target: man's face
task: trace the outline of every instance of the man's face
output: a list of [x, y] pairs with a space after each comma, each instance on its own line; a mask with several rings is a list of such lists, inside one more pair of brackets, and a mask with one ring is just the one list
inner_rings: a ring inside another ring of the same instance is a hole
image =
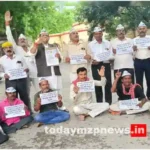
[[116, 31], [118, 39], [119, 38], [124, 38], [125, 36], [125, 32], [122, 28], [122, 30], [118, 30]]
[[132, 79], [130, 75], [126, 76], [124, 76], [122, 80], [123, 85], [126, 87], [127, 85], [127, 87], [131, 85], [132, 81]]
[[49, 84], [47, 80], [44, 80], [46, 81], [42, 81], [40, 84], [40, 87], [43, 92], [47, 92], [50, 88]]
[[47, 44], [49, 41], [49, 37], [48, 33], [44, 33], [40, 34], [41, 41], [45, 44]]
[[13, 47], [7, 47], [3, 49], [5, 50], [4, 51], [5, 53], [8, 57], [13, 56]]
[[6, 92], [7, 99], [11, 100], [15, 100], [16, 98], [16, 92], [8, 93]]
[[79, 37], [78, 32], [74, 32], [70, 33], [70, 40], [72, 41], [76, 41], [74, 42], [79, 41]]
[[102, 39], [103, 33], [102, 31], [98, 32], [95, 32], [94, 34], [94, 38], [98, 41]]
[[138, 30], [137, 30], [140, 37], [144, 37], [145, 36], [147, 31], [147, 27], [138, 27]]
[[79, 77], [77, 78], [81, 81], [86, 81], [87, 75], [87, 71], [80, 71], [77, 76]]
[[18, 41], [18, 45], [22, 47], [24, 46], [28, 46], [28, 44], [27, 40], [23, 38], [19, 38]]

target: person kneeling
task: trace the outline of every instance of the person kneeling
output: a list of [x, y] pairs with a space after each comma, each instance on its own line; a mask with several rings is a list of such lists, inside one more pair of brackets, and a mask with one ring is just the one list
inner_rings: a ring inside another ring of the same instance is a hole
[[[111, 89], [111, 92], [114, 93], [116, 92], [119, 97], [118, 99], [121, 101], [122, 100], [131, 100], [137, 98], [138, 98], [139, 102], [140, 103], [136, 105], [140, 107], [140, 109], [126, 110], [121, 110], [119, 106], [119, 102], [116, 103], [111, 105], [109, 111], [113, 114], [125, 114], [123, 113], [132, 114], [142, 112], [146, 111], [146, 110], [150, 109], [150, 103], [146, 98], [140, 85], [138, 84], [132, 84], [132, 78], [130, 73], [126, 71], [123, 72], [122, 76], [121, 76], [121, 72], [118, 71], [115, 75], [116, 77], [114, 81], [113, 85]], [[122, 84], [118, 84], [118, 80], [122, 77]]]
[[[30, 112], [26, 105], [25, 105], [23, 101], [17, 98], [16, 97], [16, 89], [12, 88], [14, 87], [10, 87], [6, 89], [6, 94], [7, 98], [1, 101], [0, 104], [0, 115], [1, 125], [5, 133], [7, 134], [16, 132], [16, 130], [26, 127], [31, 123], [33, 119], [31, 115], [30, 117]], [[19, 112], [21, 111], [22, 113]], [[17, 109], [18, 107], [18, 111]]]
[[70, 114], [69, 113], [62, 110], [58, 110], [59, 107], [62, 107], [63, 103], [62, 104], [62, 99], [61, 95], [58, 95], [58, 99], [59, 101], [57, 102], [45, 104], [41, 104], [41, 101], [40, 94], [46, 93], [53, 92], [53, 90], [51, 90], [49, 85], [48, 80], [44, 79], [41, 79], [39, 84], [41, 91], [39, 91], [39, 92], [35, 94], [34, 103], [34, 109], [35, 111], [39, 111], [40, 113], [36, 115], [34, 119], [35, 119], [36, 122], [40, 122], [39, 123], [38, 127], [42, 125], [43, 124], [52, 124], [59, 123], [64, 121], [69, 120], [70, 116]]
[[73, 101], [75, 106], [73, 108], [74, 113], [80, 117], [78, 118], [82, 121], [85, 120], [85, 117], [90, 116], [93, 118], [100, 114], [101, 113], [109, 109], [109, 104], [107, 103], [93, 103], [92, 100], [92, 92], [82, 92], [78, 91], [80, 90], [78, 86], [77, 87], [78, 82], [93, 81], [95, 86], [105, 86], [106, 82], [106, 78], [104, 76], [105, 70], [106, 69], [102, 66], [100, 70], [98, 70], [98, 73], [101, 79], [100, 81], [94, 80], [90, 80], [87, 76], [87, 69], [83, 67], [77, 69], [77, 78], [76, 80], [72, 82], [70, 89], [70, 97]]

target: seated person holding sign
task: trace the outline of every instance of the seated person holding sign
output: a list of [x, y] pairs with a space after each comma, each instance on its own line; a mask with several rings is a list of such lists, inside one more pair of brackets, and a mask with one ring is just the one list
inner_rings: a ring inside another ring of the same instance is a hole
[[[123, 100], [128, 100], [132, 102], [133, 100], [137, 99], [139, 100], [135, 106], [133, 106], [133, 108], [139, 106], [139, 109], [127, 110], [126, 111], [127, 114], [132, 114], [142, 112], [148, 110], [150, 107], [150, 102], [148, 102], [146, 98], [140, 85], [138, 84], [132, 84], [132, 78], [130, 73], [126, 71], [124, 71], [121, 77], [121, 72], [118, 71], [115, 75], [116, 76], [115, 80], [111, 89], [112, 93], [116, 92], [119, 97], [120, 103]], [[123, 111], [119, 106], [119, 102], [115, 103], [117, 104], [112, 104], [110, 107], [110, 112], [113, 114], [120, 114], [126, 110]], [[122, 76], [122, 84], [117, 84], [119, 80]]]
[[12, 87], [10, 87], [6, 89], [6, 94], [7, 98], [1, 101], [0, 104], [0, 120], [2, 121], [1, 125], [5, 133], [7, 134], [17, 132], [15, 131], [24, 127], [28, 127], [29, 123], [31, 123], [33, 119], [31, 115], [30, 117], [30, 112], [27, 107], [21, 99], [16, 98], [16, 90]]
[[90, 80], [87, 76], [87, 69], [83, 67], [77, 69], [77, 78], [76, 80], [72, 82], [70, 89], [70, 98], [73, 100], [74, 104], [73, 110], [75, 114], [79, 116], [79, 118], [81, 121], [85, 120], [85, 117], [90, 116], [94, 118], [95, 117], [101, 113], [109, 109], [109, 104], [107, 103], [93, 103], [92, 100], [92, 91], [89, 85], [89, 89], [87, 89], [87, 87], [88, 85], [83, 86], [86, 87], [86, 91], [81, 91], [81, 85], [79, 88], [79, 83], [85, 84], [83, 83], [89, 81], [93, 82], [93, 85], [90, 86], [93, 87], [93, 90], [95, 86], [105, 86], [106, 82], [106, 78], [104, 76], [105, 68], [102, 66], [100, 70], [98, 70], [98, 73], [101, 78], [101, 80], [100, 81], [94, 80]]
[[37, 126], [41, 126], [43, 124], [52, 124], [62, 122], [68, 120], [70, 118], [70, 114], [69, 113], [62, 110], [58, 110], [58, 107], [62, 107], [63, 103], [62, 104], [62, 99], [61, 95], [55, 94], [58, 91], [54, 91], [50, 88], [48, 80], [42, 78], [39, 84], [41, 91], [35, 94], [34, 103], [34, 109], [35, 111], [39, 111], [40, 113], [35, 116], [35, 121], [41, 123]]

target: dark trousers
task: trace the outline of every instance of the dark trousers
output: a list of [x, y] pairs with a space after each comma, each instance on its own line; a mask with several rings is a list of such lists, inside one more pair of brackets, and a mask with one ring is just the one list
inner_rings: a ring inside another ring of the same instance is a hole
[[[135, 83], [134, 70], [135, 69], [127, 68], [122, 68], [124, 69], [119, 69], [119, 72], [123, 73], [125, 70], [129, 72], [132, 76], [132, 83], [134, 84]], [[114, 70], [114, 77], [115, 79], [115, 75], [118, 70]], [[123, 83], [121, 81], [121, 77], [118, 82], [118, 84], [119, 84]]]
[[136, 78], [136, 82], [142, 86], [143, 89], [143, 82], [144, 72], [145, 74], [147, 86], [147, 97], [150, 98], [150, 58], [141, 60], [142, 59], [138, 59], [136, 58], [134, 62], [135, 72]]
[[[109, 103], [110, 105], [112, 102], [112, 96], [111, 89], [112, 85], [111, 78], [111, 68], [110, 63], [105, 63], [101, 62], [97, 65], [93, 65], [91, 66], [93, 79], [95, 80], [99, 80], [101, 79], [99, 75], [98, 74], [97, 69], [100, 69], [102, 65], [103, 66], [105, 67], [105, 76], [107, 80], [105, 88], [105, 101]], [[97, 102], [102, 102], [103, 97], [103, 93], [102, 88], [101, 86], [95, 86], [95, 90], [96, 98]]]
[[29, 109], [31, 112], [31, 106], [28, 90], [28, 84], [27, 80], [29, 79], [26, 78], [22, 78], [24, 79], [13, 80], [9, 81], [11, 80], [5, 80], [5, 84], [6, 88], [10, 87], [14, 87], [16, 90], [17, 96], [19, 93], [20, 98], [25, 104]]

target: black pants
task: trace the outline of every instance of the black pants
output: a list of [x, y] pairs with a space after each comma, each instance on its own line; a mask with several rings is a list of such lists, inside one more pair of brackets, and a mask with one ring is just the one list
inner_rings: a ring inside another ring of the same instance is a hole
[[[105, 67], [105, 76], [107, 80], [105, 88], [105, 101], [109, 103], [110, 105], [112, 102], [112, 97], [111, 88], [112, 84], [111, 79], [111, 68], [110, 63], [105, 63], [101, 62], [97, 65], [93, 65], [91, 66], [93, 78], [95, 80], [100, 80], [100, 76], [98, 74], [97, 69], [100, 69], [102, 65], [103, 66]], [[103, 98], [103, 94], [102, 87], [98, 86], [95, 86], [95, 90], [96, 98], [97, 102], [102, 102]]]
[[135, 72], [136, 78], [136, 82], [142, 86], [143, 89], [143, 82], [144, 72], [145, 74], [147, 86], [147, 97], [150, 98], [150, 58], [141, 60], [142, 59], [138, 59], [136, 58], [134, 62]]
[[13, 80], [9, 81], [11, 80], [5, 80], [5, 84], [6, 88], [10, 87], [14, 87], [16, 90], [17, 96], [19, 93], [20, 98], [25, 104], [29, 109], [31, 112], [31, 105], [28, 91], [28, 87], [27, 78], [22, 78], [24, 79]]
[[[125, 70], [129, 72], [132, 76], [132, 83], [134, 84], [135, 83], [134, 70], [135, 69], [127, 68], [122, 68], [124, 69], [119, 69], [119, 72], [123, 73]], [[118, 70], [114, 70], [114, 77], [115, 79], [115, 75]], [[118, 82], [118, 84], [119, 84], [123, 83], [121, 81], [121, 77]]]
[[29, 117], [22, 118], [18, 123], [14, 124], [13, 124], [9, 126], [7, 124], [3, 123], [1, 123], [1, 125], [3, 129], [6, 134], [14, 133], [18, 130], [21, 129], [24, 125], [28, 125], [33, 121], [33, 117], [32, 116], [27, 116]]

